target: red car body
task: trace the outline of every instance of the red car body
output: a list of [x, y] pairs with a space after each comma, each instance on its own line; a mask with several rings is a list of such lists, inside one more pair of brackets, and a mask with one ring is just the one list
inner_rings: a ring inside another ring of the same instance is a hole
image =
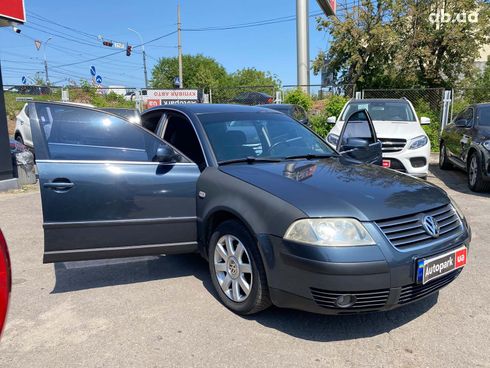
[[11, 279], [11, 268], [9, 255], [7, 245], [4, 237], [0, 229], [0, 336], [3, 329], [5, 323], [9, 300], [12, 282]]

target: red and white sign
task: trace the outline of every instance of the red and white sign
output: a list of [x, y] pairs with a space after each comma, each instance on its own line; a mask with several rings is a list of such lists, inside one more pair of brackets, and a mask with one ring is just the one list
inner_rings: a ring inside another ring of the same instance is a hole
[[198, 90], [190, 89], [171, 89], [167, 90], [147, 90], [147, 99], [172, 100], [198, 100]]
[[0, 25], [7, 25], [11, 21], [17, 23], [24, 23], [26, 20], [25, 9], [24, 4], [24, 0], [0, 0]]
[[196, 89], [162, 89], [158, 90], [157, 89], [153, 90], [149, 90], [143, 91], [142, 97], [145, 108], [149, 108], [161, 105], [172, 104], [190, 104], [199, 102], [199, 91]]
[[456, 250], [455, 259], [455, 268], [459, 268], [464, 266], [465, 264], [466, 266], [467, 256], [467, 248], [464, 248], [457, 251]]

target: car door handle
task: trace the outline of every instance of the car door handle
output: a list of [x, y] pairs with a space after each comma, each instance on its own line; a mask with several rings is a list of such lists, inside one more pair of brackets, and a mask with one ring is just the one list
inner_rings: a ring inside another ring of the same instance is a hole
[[71, 182], [66, 179], [62, 180], [56, 179], [51, 182], [44, 183], [43, 186], [44, 188], [51, 189], [57, 191], [65, 191], [70, 189], [74, 187], [74, 183]]

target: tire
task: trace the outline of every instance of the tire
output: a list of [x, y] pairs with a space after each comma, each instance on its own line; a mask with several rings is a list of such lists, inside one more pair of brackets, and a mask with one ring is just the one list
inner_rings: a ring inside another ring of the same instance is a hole
[[[264, 266], [255, 240], [246, 228], [240, 222], [233, 220], [228, 220], [219, 225], [211, 236], [208, 249], [209, 267], [213, 285], [222, 303], [233, 312], [242, 315], [248, 315], [256, 313], [268, 308], [271, 304]], [[246, 285], [248, 285], [248, 295], [247, 290]]]
[[468, 175], [468, 185], [470, 189], [475, 192], [482, 192], [490, 190], [490, 182], [486, 182], [483, 180], [482, 173], [481, 159], [477, 152], [473, 152], [469, 158], [468, 163], [467, 171]]
[[453, 166], [449, 161], [448, 157], [447, 156], [447, 152], [446, 147], [444, 143], [441, 143], [439, 157], [439, 168], [443, 170], [448, 170], [453, 168]]

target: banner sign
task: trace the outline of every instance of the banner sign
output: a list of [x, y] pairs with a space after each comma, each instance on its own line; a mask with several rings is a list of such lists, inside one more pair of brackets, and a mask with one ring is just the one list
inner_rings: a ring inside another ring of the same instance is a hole
[[4, 25], [6, 22], [10, 21], [23, 24], [26, 20], [24, 2], [24, 0], [2, 0], [0, 3], [0, 25]]
[[200, 103], [200, 95], [199, 90], [195, 89], [160, 89], [158, 90], [146, 90], [142, 91], [142, 99], [144, 104], [146, 108], [149, 108], [161, 105], [172, 104], [177, 104]]

